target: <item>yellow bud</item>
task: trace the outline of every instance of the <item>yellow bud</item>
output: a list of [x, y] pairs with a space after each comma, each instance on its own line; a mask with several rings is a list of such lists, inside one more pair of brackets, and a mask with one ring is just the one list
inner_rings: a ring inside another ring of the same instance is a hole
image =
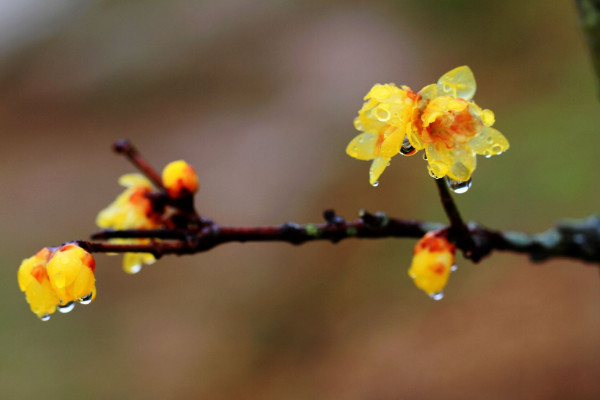
[[196, 192], [199, 186], [197, 174], [193, 168], [183, 160], [178, 160], [170, 163], [162, 170], [162, 179], [163, 185], [167, 190], [169, 195], [173, 198], [179, 198], [184, 196], [187, 194], [192, 194]]
[[408, 272], [409, 276], [413, 279], [416, 286], [427, 293], [431, 297], [435, 299], [441, 299], [442, 295], [441, 293], [446, 285], [453, 265], [455, 260], [455, 247], [443, 236], [435, 236], [435, 232], [429, 232], [421, 239], [415, 245], [413, 258], [411, 266]]

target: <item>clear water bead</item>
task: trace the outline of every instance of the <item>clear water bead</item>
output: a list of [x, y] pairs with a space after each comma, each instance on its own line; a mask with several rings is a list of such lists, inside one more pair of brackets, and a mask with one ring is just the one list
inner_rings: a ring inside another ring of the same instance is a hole
[[75, 303], [72, 301], [60, 306], [59, 304], [58, 311], [64, 314], [71, 312], [74, 308], [75, 307]]
[[79, 303], [83, 305], [87, 305], [91, 303], [93, 295], [94, 294], [90, 293], [89, 294], [79, 299]]
[[430, 294], [430, 298], [431, 298], [436, 301], [443, 299], [444, 295], [443, 291], [441, 291], [434, 293]]
[[50, 314], [45, 314], [40, 317], [40, 320], [45, 322], [50, 320], [51, 316]]
[[129, 270], [127, 271], [131, 274], [136, 274], [140, 272], [142, 268], [142, 264], [136, 264], [132, 266], [131, 266]]
[[400, 149], [400, 154], [407, 156], [412, 155], [416, 153], [416, 149], [412, 146], [408, 138], [404, 138], [403, 142]]
[[472, 180], [470, 179], [467, 181], [461, 181], [455, 180], [447, 177], [445, 178], [447, 186], [454, 192], [458, 194], [460, 194], [464, 193], [468, 191], [472, 184]]
[[453, 272], [457, 271], [458, 267], [455, 263], [454, 265], [451, 266], [450, 271]]
[[372, 183], [373, 188], [374, 187], [378, 187], [379, 185], [379, 181], [374, 181], [376, 182]]

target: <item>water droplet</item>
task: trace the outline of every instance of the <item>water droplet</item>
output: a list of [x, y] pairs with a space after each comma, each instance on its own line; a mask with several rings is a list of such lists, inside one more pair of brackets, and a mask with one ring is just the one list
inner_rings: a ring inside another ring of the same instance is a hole
[[67, 313], [71, 312], [74, 308], [75, 307], [75, 303], [72, 301], [60, 306], [59, 304], [58, 311], [64, 314]]
[[472, 180], [470, 179], [467, 181], [459, 181], [446, 177], [446, 183], [449, 188], [454, 192], [458, 194], [460, 194], [464, 193], [468, 191], [472, 184]]
[[495, 140], [490, 136], [488, 136], [486, 140], [487, 140], [488, 143], [491, 143]]
[[358, 143], [363, 143], [364, 140], [361, 136], [358, 140]]
[[440, 292], [437, 292], [430, 294], [430, 298], [431, 298], [436, 301], [443, 299], [444, 295], [443, 291], [438, 291]]
[[125, 271], [128, 273], [132, 274], [136, 274], [140, 272], [142, 268], [142, 264], [140, 263], [141, 264], [136, 264], [129, 266], [129, 268]]
[[454, 265], [451, 266], [450, 271], [453, 272], [457, 271], [458, 267], [455, 263]]
[[488, 159], [492, 157], [492, 155], [491, 154], [487, 154], [483, 156]]
[[51, 316], [50, 314], [45, 314], [40, 317], [40, 320], [45, 322], [50, 320]]
[[356, 152], [354, 153], [358, 152], [358, 146], [353, 146], [353, 152]]
[[424, 151], [423, 156], [423, 158], [426, 162], [428, 159], [426, 154]]
[[83, 305], [87, 305], [91, 303], [93, 295], [94, 294], [90, 293], [89, 294], [79, 299], [79, 303]]
[[412, 155], [416, 153], [416, 149], [411, 145], [410, 141], [406, 138], [404, 138], [403, 142], [400, 149], [400, 154], [407, 156], [408, 156]]
[[376, 182], [372, 183], [372, 186], [375, 187], [379, 186], [379, 181], [374, 181]]

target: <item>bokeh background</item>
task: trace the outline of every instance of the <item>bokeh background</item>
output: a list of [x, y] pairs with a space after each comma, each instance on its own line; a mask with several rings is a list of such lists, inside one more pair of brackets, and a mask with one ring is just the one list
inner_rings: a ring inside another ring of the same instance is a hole
[[433, 184], [420, 157], [395, 158], [376, 189], [367, 184], [368, 164], [345, 156], [345, 145], [355, 134], [352, 123], [364, 95], [374, 83], [406, 84], [417, 90], [458, 65], [469, 64], [478, 79], [477, 103], [496, 112], [497, 126], [511, 142], [511, 149], [500, 157], [480, 160], [470, 192], [456, 197], [465, 218], [496, 228], [534, 232], [546, 229], [561, 217], [581, 217], [598, 212], [598, 161], [600, 109], [589, 59], [572, 2], [497, 0], [418, 1], [138, 0], [1, 0], [0, 5], [0, 294], [0, 398], [7, 399], [334, 399], [594, 399], [600, 397], [600, 279], [597, 267], [566, 259], [533, 265], [525, 256], [497, 253], [477, 266], [461, 259], [440, 303], [418, 291], [407, 276], [414, 240], [349, 240], [336, 244], [229, 244], [195, 256], [165, 258], [133, 277], [121, 272], [120, 257], [97, 256], [98, 297], [93, 304], [41, 323], [30, 311], [16, 283], [17, 265], [42, 247], [85, 237], [95, 229], [94, 216], [120, 192], [116, 179], [133, 168], [109, 150], [113, 140], [129, 137], [157, 169], [179, 157], [197, 167], [202, 187], [196, 203], [202, 214], [226, 225], [271, 225], [287, 221], [318, 222], [327, 207], [352, 220], [361, 207], [398, 217], [445, 221]]

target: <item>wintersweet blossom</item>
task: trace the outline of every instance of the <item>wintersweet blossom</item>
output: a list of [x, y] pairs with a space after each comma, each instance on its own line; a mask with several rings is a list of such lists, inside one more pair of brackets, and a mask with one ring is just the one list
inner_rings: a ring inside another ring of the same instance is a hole
[[58, 307], [61, 312], [67, 312], [73, 309], [75, 300], [87, 305], [96, 297], [95, 276], [94, 278], [95, 262], [91, 254], [75, 244], [67, 244], [57, 248], [45, 247], [33, 256], [22, 261], [18, 271], [18, 282], [20, 290], [24, 292], [31, 309], [39, 318], [46, 322]]
[[495, 123], [494, 112], [479, 107], [472, 99], [476, 90], [476, 83], [472, 72], [468, 66], [461, 66], [450, 71], [442, 76], [437, 83], [426, 86], [416, 94], [404, 85], [400, 90], [392, 84], [374, 86], [365, 98], [366, 101], [355, 120], [355, 127], [362, 133], [353, 139], [347, 148], [347, 152], [350, 156], [363, 160], [374, 160], [370, 172], [370, 183], [374, 184], [395, 154], [411, 155], [424, 149], [430, 175], [436, 178], [446, 177], [459, 182], [468, 182], [476, 166], [476, 154], [488, 157], [500, 154], [509, 148], [508, 142], [502, 134], [491, 126]]
[[403, 85], [400, 89], [393, 84], [376, 84], [367, 94], [364, 98], [365, 102], [354, 121], [355, 128], [362, 133], [355, 137], [349, 144], [346, 150], [347, 154], [360, 160], [373, 160], [370, 169], [369, 180], [372, 185], [376, 185], [380, 176], [388, 165], [392, 157], [399, 153], [407, 131], [408, 124], [414, 108], [416, 95], [411, 89]]
[[[119, 180], [119, 184], [126, 188], [113, 203], [99, 213], [96, 219], [96, 223], [100, 228], [120, 230], [133, 229], [154, 229], [162, 226], [162, 210], [156, 210], [154, 205], [148, 196], [152, 194], [154, 190], [152, 183], [141, 174], [125, 174]], [[157, 261], [151, 253], [125, 253], [123, 260], [123, 270], [128, 273], [137, 273], [144, 264], [149, 265]], [[142, 239], [119, 239], [112, 242], [127, 243], [140, 243], [146, 241]]]
[[443, 297], [442, 292], [446, 285], [453, 267], [455, 260], [455, 246], [448, 241], [446, 237], [435, 232], [429, 232], [421, 239], [417, 243], [414, 248], [412, 264], [407, 274], [412, 278], [416, 286], [433, 298], [437, 300]]
[[179, 198], [184, 196], [187, 194], [193, 194], [197, 191], [199, 186], [197, 174], [193, 168], [183, 160], [177, 160], [166, 165], [162, 172], [162, 182], [170, 197], [175, 198]]
[[473, 74], [468, 66], [461, 66], [450, 71], [442, 76], [436, 84], [426, 86], [418, 94], [413, 120], [408, 136], [411, 145], [418, 150], [424, 149], [427, 157], [429, 174], [436, 178], [447, 176], [457, 181], [469, 181], [476, 166], [476, 153], [487, 157], [500, 154], [509, 148], [508, 142], [502, 134], [491, 126], [496, 122], [492, 110], [483, 109], [471, 101], [476, 91], [476, 82]]

